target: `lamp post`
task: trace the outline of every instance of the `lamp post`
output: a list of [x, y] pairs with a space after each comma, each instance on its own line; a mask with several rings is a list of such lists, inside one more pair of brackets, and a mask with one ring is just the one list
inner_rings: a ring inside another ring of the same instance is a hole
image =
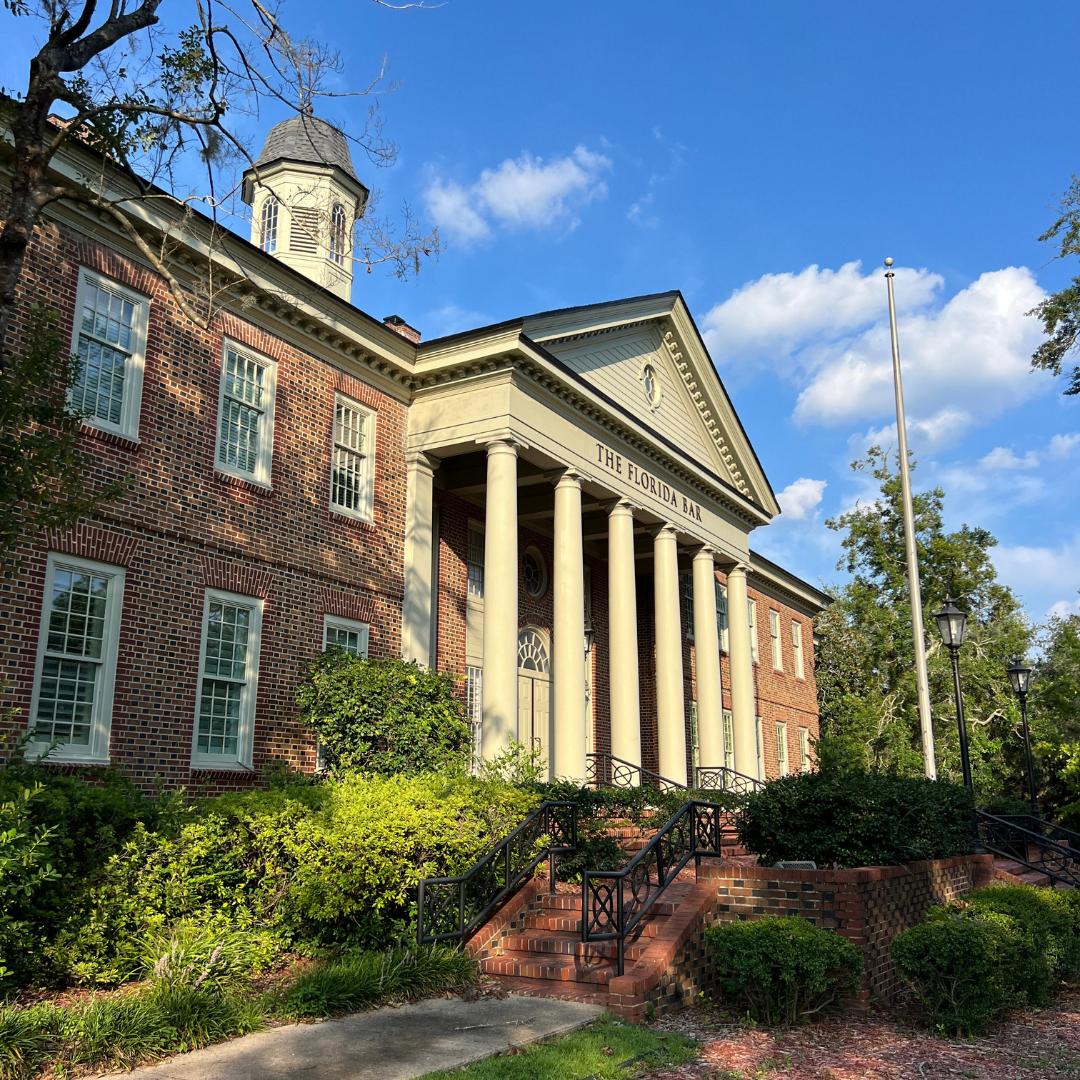
[[1007, 671], [1012, 688], [1019, 700], [1022, 718], [1028, 777], [1030, 805], [1032, 814], [1038, 816], [1039, 810], [1038, 806], [1026, 702], [1030, 682], [1031, 668], [1025, 666], [1020, 656], [1015, 656]]
[[957, 608], [952, 598], [948, 597], [945, 601], [943, 608], [934, 616], [943, 642], [949, 650], [952, 662], [961, 758], [964, 785], [972, 792], [973, 787], [959, 670], [959, 650], [964, 640], [966, 625], [966, 615]]

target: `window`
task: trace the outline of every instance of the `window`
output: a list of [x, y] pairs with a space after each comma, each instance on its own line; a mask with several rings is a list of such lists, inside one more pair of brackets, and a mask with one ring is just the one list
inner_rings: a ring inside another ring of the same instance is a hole
[[778, 722], [776, 726], [777, 756], [779, 776], [788, 776], [787, 724]]
[[723, 730], [723, 745], [724, 767], [734, 771], [735, 765], [733, 727], [733, 718], [731, 710], [723, 710], [722, 714]]
[[716, 581], [715, 590], [717, 617], [717, 628], [719, 645], [722, 652], [729, 653], [727, 594], [726, 586]]
[[329, 251], [330, 260], [339, 264], [343, 263], [348, 249], [346, 245], [347, 233], [346, 212], [341, 204], [335, 203], [332, 208], [330, 218]]
[[72, 348], [81, 362], [78, 377], [68, 393], [72, 407], [82, 412], [86, 423], [133, 440], [138, 438], [146, 331], [149, 301], [117, 284], [84, 270], [80, 275], [76, 304], [76, 323]]
[[373, 497], [374, 477], [371, 465], [374, 459], [373, 414], [342, 395], [335, 395], [335, 402], [331, 480], [331, 507], [336, 511], [367, 521], [373, 519]]
[[467, 666], [466, 671], [465, 700], [465, 711], [472, 730], [474, 762], [480, 762], [482, 755], [482, 668], [477, 666]]
[[219, 429], [216, 467], [219, 471], [236, 475], [268, 487], [271, 481], [273, 418], [276, 376], [276, 364], [242, 351], [226, 343], [223, 359], [219, 412]]
[[780, 616], [777, 610], [769, 609], [770, 637], [772, 663], [774, 670], [783, 671], [782, 644], [780, 633]]
[[584, 571], [584, 627], [587, 631], [593, 628], [592, 621], [592, 589], [591, 568], [585, 566]]
[[279, 210], [279, 202], [275, 196], [269, 196], [262, 205], [260, 220], [260, 247], [264, 252], [273, 253], [277, 250]]
[[475, 599], [483, 599], [484, 593], [484, 579], [485, 537], [482, 531], [470, 526], [468, 532], [467, 570], [468, 590], [468, 596]]
[[682, 615], [685, 625], [685, 633], [688, 640], [694, 640], [694, 602], [693, 581], [692, 574], [679, 575]]
[[764, 757], [764, 746], [763, 723], [762, 717], [756, 716], [756, 739], [758, 779], [765, 780], [766, 775]]
[[747, 601], [748, 605], [748, 618], [750, 634], [751, 655], [752, 663], [757, 664], [759, 660], [758, 651], [758, 642], [756, 616], [756, 601], [751, 599]]
[[691, 780], [691, 785], [696, 787], [696, 771], [700, 763], [699, 758], [699, 735], [698, 704], [696, 700], [691, 700], [690, 707], [690, 742], [692, 771]]
[[216, 768], [251, 767], [251, 761], [261, 626], [262, 600], [211, 590], [206, 596], [192, 765]]
[[658, 373], [651, 363], [644, 363], [639, 376], [644, 394], [651, 408], [655, 409], [659, 406], [662, 395], [662, 389]]
[[546, 563], [541, 552], [534, 546], [530, 546], [525, 551], [522, 560], [522, 575], [527, 593], [534, 598], [541, 598], [547, 590], [547, 572]]
[[41, 756], [52, 743], [59, 744], [49, 754], [50, 760], [107, 761], [125, 570], [52, 552], [48, 559], [36, 673], [31, 710], [31, 750]]
[[350, 655], [366, 659], [368, 652], [369, 624], [336, 616], [326, 615], [324, 619], [324, 637], [323, 646], [324, 650], [337, 645]]
[[810, 748], [810, 740], [809, 729], [800, 726], [799, 731], [800, 763], [802, 772], [809, 772], [812, 766]]
[[792, 620], [792, 639], [795, 673], [797, 677], [801, 679], [805, 677], [802, 644], [802, 624], [797, 620]]

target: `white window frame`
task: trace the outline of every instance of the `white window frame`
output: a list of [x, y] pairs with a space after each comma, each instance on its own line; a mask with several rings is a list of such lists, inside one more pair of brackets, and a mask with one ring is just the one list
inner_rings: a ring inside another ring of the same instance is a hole
[[812, 767], [812, 762], [810, 746], [810, 733], [807, 727], [799, 726], [800, 763], [802, 772], [810, 772]]
[[[374, 470], [376, 443], [376, 412], [342, 393], [335, 393], [331, 421], [330, 501], [329, 506], [332, 512], [366, 522], [373, 522], [374, 492]], [[356, 510], [334, 502], [334, 486], [333, 479], [334, 457], [338, 444], [336, 434], [337, 409], [340, 404], [363, 416], [364, 448], [362, 452], [363, 472], [360, 507]]]
[[784, 722], [776, 722], [776, 729], [778, 772], [779, 776], [787, 776], [789, 772], [789, 760], [787, 738], [787, 724]]
[[773, 669], [780, 672], [784, 671], [780, 623], [780, 612], [770, 607], [769, 612], [771, 653]]
[[[214, 467], [216, 472], [237, 477], [270, 490], [272, 486], [272, 471], [277, 364], [274, 360], [234, 340], [226, 339], [221, 350], [218, 410], [214, 447]], [[219, 460], [223, 433], [222, 428], [226, 397], [225, 390], [227, 355], [231, 351], [265, 368], [266, 380], [264, 387], [266, 397], [259, 423], [259, 442], [255, 472], [249, 472]]]
[[717, 615], [717, 627], [720, 650], [725, 653], [729, 653], [729, 640], [728, 597], [726, 586], [718, 581], [715, 584], [715, 592]]
[[686, 623], [686, 631], [685, 636], [687, 641], [694, 641], [694, 597], [693, 574], [680, 574], [679, 579], [682, 616]]
[[[204, 596], [196, 686], [191, 758], [192, 767], [222, 771], [252, 771], [254, 728], [261, 647], [261, 633], [264, 599], [216, 589], [207, 589]], [[214, 601], [244, 607], [253, 612], [249, 631], [248, 656], [243, 687], [237, 753], [234, 758], [221, 754], [199, 754], [198, 749], [198, 734], [203, 682], [208, 677], [205, 673], [205, 665], [208, 630], [209, 608]]]
[[[467, 527], [466, 546], [466, 591], [467, 599], [472, 602], [482, 602], [484, 598], [484, 578], [486, 561], [482, 559], [479, 563], [472, 559], [472, 547], [470, 543], [469, 534], [476, 533], [481, 539], [481, 545], [484, 549], [483, 553], [486, 558], [486, 542], [485, 531], [482, 525], [470, 520]], [[469, 571], [471, 567], [479, 567], [478, 582], [475, 583], [470, 579]], [[477, 591], [473, 592], [474, 584], [477, 586]]]
[[733, 714], [731, 710], [722, 709], [723, 750], [724, 766], [734, 772], [735, 764], [733, 726]]
[[474, 665], [467, 665], [465, 680], [465, 708], [467, 720], [470, 726], [472, 738], [472, 764], [474, 771], [482, 759], [483, 699], [483, 667]]
[[748, 618], [750, 634], [751, 654], [751, 659], [753, 664], [758, 664], [759, 660], [757, 622], [756, 616], [757, 608], [757, 602], [753, 599], [748, 599]]
[[763, 718], [759, 715], [755, 717], [757, 752], [758, 779], [762, 781], [766, 780], [766, 771], [764, 751], [764, 739]]
[[698, 704], [696, 698], [690, 701], [690, 742], [692, 771], [691, 776], [691, 786], [696, 788], [697, 778], [696, 771], [700, 763], [700, 745]]
[[[82, 423], [99, 430], [109, 432], [135, 442], [139, 440], [139, 424], [143, 387], [150, 298], [133, 290], [106, 276], [83, 266], [79, 273], [75, 311], [69, 352], [73, 355], [77, 354], [86, 292], [91, 284], [116, 294], [135, 305], [130, 354], [125, 364], [123, 397], [120, 422], [116, 424], [95, 416], [84, 416]], [[71, 397], [72, 386], [69, 390], [69, 401]]]
[[805, 679], [805, 674], [804, 659], [802, 645], [802, 624], [798, 619], [792, 619], [792, 639], [795, 673], [797, 679]]
[[361, 658], [367, 659], [368, 655], [370, 631], [370, 623], [328, 614], [324, 614], [322, 643], [324, 653], [328, 647], [328, 632], [331, 627], [339, 628], [360, 634], [363, 643], [360, 651], [357, 655]]
[[[49, 619], [56, 569], [92, 573], [111, 578], [110, 595], [107, 600], [99, 683], [95, 683], [95, 700], [92, 711], [90, 742], [87, 746], [64, 744], [56, 746], [46, 757], [51, 762], [68, 762], [82, 764], [108, 764], [119, 635], [122, 616], [125, 575], [125, 568], [53, 552], [48, 555], [33, 688], [29, 718], [29, 731], [35, 730], [44, 662], [49, 652], [47, 646]], [[40, 758], [45, 756], [50, 743], [37, 741], [31, 738], [27, 745], [27, 757]], [[58, 658], [69, 654], [54, 653]]]

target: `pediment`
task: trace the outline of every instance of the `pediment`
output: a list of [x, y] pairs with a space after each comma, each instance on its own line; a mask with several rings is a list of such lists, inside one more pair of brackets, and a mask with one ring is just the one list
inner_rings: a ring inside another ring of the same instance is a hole
[[[772, 491], [679, 293], [541, 315], [525, 321], [525, 334], [675, 447], [709, 469], [771, 514], [780, 512]], [[661, 390], [651, 401], [645, 385], [645, 367], [653, 369]]]

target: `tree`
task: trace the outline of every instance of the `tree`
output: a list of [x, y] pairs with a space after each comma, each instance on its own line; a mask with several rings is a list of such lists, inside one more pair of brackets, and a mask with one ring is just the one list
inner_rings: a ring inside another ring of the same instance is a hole
[[1067, 804], [1074, 804], [1073, 817], [1080, 819], [1080, 614], [1062, 617], [1052, 617], [1039, 636], [1039, 656], [1034, 667], [1029, 709], [1036, 761], [1037, 780], [1045, 809], [1053, 811]]
[[[879, 482], [879, 498], [826, 522], [829, 528], [846, 533], [839, 568], [853, 575], [851, 581], [837, 592], [837, 599], [815, 622], [823, 638], [817, 668], [822, 737], [822, 761], [886, 769], [913, 776], [923, 771], [904, 542], [901, 481], [886, 452], [875, 446], [851, 466]], [[966, 525], [951, 533], [943, 528], [944, 491], [938, 488], [912, 496], [924, 610], [932, 613], [950, 593], [968, 616], [967, 638], [960, 657], [975, 785], [984, 793], [1023, 789], [1023, 747], [1019, 735], [1019, 714], [1005, 674], [1011, 655], [1026, 652], [1034, 635], [1013, 592], [998, 580], [988, 552], [997, 542], [988, 531]], [[935, 632], [926, 641], [939, 776], [956, 780], [961, 774], [950, 660]]]
[[57, 313], [33, 304], [28, 311], [25, 348], [0, 377], [0, 563], [10, 559], [22, 541], [31, 538], [39, 529], [68, 527], [103, 503], [120, 497], [122, 484], [100, 484], [92, 479], [96, 462], [79, 445], [80, 414], [69, 405], [65, 389], [76, 376], [77, 360], [64, 352], [64, 339], [57, 326]]
[[[1080, 330], [1080, 276], [1073, 278], [1071, 285], [1051, 295], [1028, 313], [1036, 316], [1041, 320], [1048, 339], [1039, 346], [1032, 357], [1032, 369], [1049, 371], [1056, 376], [1065, 374], [1068, 381], [1063, 394], [1068, 395], [1080, 394], [1080, 365], [1067, 372], [1064, 367], [1066, 358], [1075, 348]], [[1057, 219], [1038, 239], [1053, 244], [1058, 249], [1054, 259], [1080, 255], [1080, 179], [1073, 175], [1071, 185], [1060, 200], [1061, 213]]]
[[[175, 35], [160, 26], [161, 0], [114, 0], [100, 13], [97, 0], [3, 0], [10, 16], [41, 18], [46, 40], [30, 61], [27, 87], [18, 99], [4, 99], [0, 112], [11, 133], [11, 184], [0, 241], [0, 358], [2, 362], [27, 248], [43, 210], [61, 199], [81, 204], [111, 219], [169, 284], [177, 304], [187, 317], [204, 328], [212, 320], [215, 304], [238, 300], [229, 290], [243, 278], [225, 269], [231, 237], [220, 223], [236, 200], [236, 165], [255, 165], [232, 121], [265, 105], [283, 106], [304, 115], [334, 97], [370, 96], [385, 92], [386, 64], [367, 88], [344, 96], [325, 89], [330, 76], [342, 71], [340, 55], [316, 41], [293, 37], [278, 17], [277, 3], [242, 0], [236, 6], [216, 0], [194, 0], [191, 26]], [[401, 278], [419, 272], [420, 256], [439, 252], [438, 233], [425, 236], [406, 206], [404, 235], [396, 235], [389, 221], [369, 215], [359, 223], [358, 257], [361, 264], [387, 263]], [[217, 283], [204, 281], [194, 300], [177, 279], [170, 261], [186, 219], [183, 210], [204, 209], [214, 226], [204, 275], [217, 271]], [[375, 96], [362, 130], [350, 137], [377, 166], [393, 164], [397, 148], [385, 138]], [[58, 153], [73, 143], [99, 154], [97, 174], [72, 179], [54, 167]], [[138, 206], [175, 221], [155, 237], [133, 219], [132, 211]], [[206, 193], [196, 196], [182, 195], [184, 170], [194, 162], [204, 171]], [[119, 168], [128, 182], [119, 185], [110, 173]], [[70, 114], [61, 120], [53, 114], [57, 105]]]

